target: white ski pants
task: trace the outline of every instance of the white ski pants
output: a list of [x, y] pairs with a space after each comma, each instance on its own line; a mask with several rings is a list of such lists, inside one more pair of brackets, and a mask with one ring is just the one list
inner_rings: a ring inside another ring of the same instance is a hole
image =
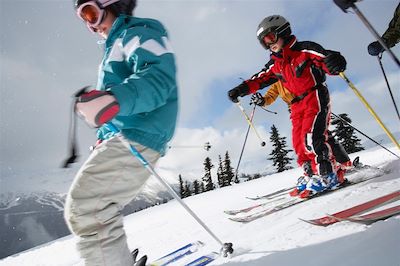
[[[121, 212], [124, 206], [137, 196], [150, 175], [139, 160], [132, 154], [125, 144], [116, 136], [97, 146], [77, 174], [67, 196], [64, 213], [66, 221], [71, 231], [79, 237], [77, 247], [81, 257], [87, 266], [133, 266], [133, 261], [127, 243], [123, 225], [123, 216]], [[130, 143], [144, 156], [152, 166], [156, 163], [160, 156], [157, 152], [134, 142]]]

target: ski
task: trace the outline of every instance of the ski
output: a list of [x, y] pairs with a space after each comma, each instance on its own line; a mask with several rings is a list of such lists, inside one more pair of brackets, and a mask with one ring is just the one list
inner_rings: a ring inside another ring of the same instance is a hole
[[[295, 186], [292, 187], [284, 188], [268, 194], [260, 196], [250, 197], [245, 197], [248, 199], [253, 200], [268, 199], [272, 199], [282, 195], [283, 194], [285, 194], [295, 188]], [[367, 165], [362, 164], [359, 160], [359, 157], [356, 157], [352, 162], [354, 167], [351, 169], [346, 171], [346, 175], [350, 175], [365, 169], [372, 169], [380, 171], [380, 169]]]
[[286, 197], [282, 197], [269, 201], [260, 204], [252, 205], [252, 206], [241, 209], [233, 210], [226, 210], [223, 212], [229, 215], [235, 215], [241, 213], [246, 213], [251, 211], [252, 210], [257, 208], [264, 207], [273, 203], [274, 203], [284, 200], [282, 199], [286, 199]]
[[296, 205], [305, 201], [309, 199], [293, 198], [292, 198], [285, 202], [269, 208], [267, 208], [253, 214], [237, 217], [229, 217], [229, 219], [236, 222], [247, 223], [253, 221], [257, 219], [271, 214], [290, 207]]
[[367, 202], [357, 205], [334, 214], [325, 216], [320, 218], [310, 220], [300, 219], [305, 222], [315, 225], [322, 226], [327, 226], [335, 223], [340, 221], [340, 219], [345, 219], [357, 214], [376, 208], [383, 204], [390, 202], [395, 201], [400, 199], [400, 190], [399, 190], [383, 196]]
[[268, 199], [272, 199], [286, 193], [287, 192], [295, 188], [295, 186], [292, 187], [284, 188], [268, 194], [260, 196], [250, 197], [245, 197], [248, 199], [253, 200]]
[[393, 216], [400, 214], [400, 205], [396, 206], [377, 211], [363, 215], [351, 216], [352, 217], [342, 218], [331, 215], [329, 216], [340, 221], [348, 221], [352, 222], [365, 224], [368, 225], [380, 220], [386, 219]]
[[171, 263], [181, 259], [186, 256], [192, 254], [196, 252], [202, 247], [204, 246], [204, 243], [200, 241], [196, 241], [196, 242], [191, 243], [179, 248], [172, 252], [150, 263], [150, 266], [161, 266], [168, 265]]
[[196, 259], [192, 261], [187, 264], [184, 265], [186, 266], [201, 266], [206, 265], [210, 263], [216, 259], [220, 256], [219, 253], [215, 252], [212, 252], [206, 255], [203, 255]]
[[[298, 204], [305, 201], [305, 200], [309, 200], [321, 196], [326, 195], [334, 191], [350, 186], [362, 183], [380, 176], [384, 173], [381, 169], [373, 167], [367, 166], [368, 171], [374, 170], [373, 174], [366, 178], [354, 178], [354, 176], [363, 175], [363, 171], [359, 172], [355, 172], [352, 176], [354, 180], [346, 182], [346, 183], [332, 190], [327, 190], [317, 194], [305, 199], [289, 197], [290, 196], [286, 197], [287, 201], [274, 206], [269, 208], [263, 208], [262, 207], [269, 205], [271, 201], [268, 201], [264, 203], [258, 204], [242, 209], [243, 210], [252, 210], [262, 208], [260, 211], [252, 214], [239, 217], [229, 217], [229, 219], [233, 221], [245, 223], [253, 221], [257, 219], [276, 212], [290, 207]], [[230, 214], [238, 214], [243, 212], [237, 212], [241, 210], [234, 210], [230, 211], [225, 211], [225, 213]]]

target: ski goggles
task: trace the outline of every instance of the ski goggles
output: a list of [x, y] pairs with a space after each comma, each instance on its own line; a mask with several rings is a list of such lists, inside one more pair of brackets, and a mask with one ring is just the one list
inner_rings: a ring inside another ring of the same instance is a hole
[[78, 17], [83, 20], [91, 31], [96, 32], [96, 31], [95, 27], [101, 24], [104, 18], [105, 14], [105, 10], [101, 8], [100, 7], [97, 3], [96, 1], [91, 1], [84, 3], [78, 7], [77, 12]]
[[272, 31], [268, 33], [262, 38], [264, 39], [262, 39], [266, 47], [269, 49], [271, 45], [272, 45], [278, 42], [279, 36], [278, 38], [278, 34], [274, 31]]

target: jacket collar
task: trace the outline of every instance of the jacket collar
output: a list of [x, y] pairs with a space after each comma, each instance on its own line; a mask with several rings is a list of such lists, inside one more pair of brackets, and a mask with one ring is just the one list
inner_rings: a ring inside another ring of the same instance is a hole
[[106, 40], [106, 47], [112, 46], [115, 40], [116, 39], [120, 36], [121, 32], [127, 27], [124, 25], [128, 24], [129, 20], [133, 17], [130, 17], [126, 15], [121, 15], [117, 17], [113, 24], [111, 28], [108, 36]]
[[275, 59], [281, 59], [285, 58], [289, 55], [291, 54], [291, 48], [296, 44], [297, 40], [297, 38], [293, 35], [291, 35], [285, 42], [285, 43], [282, 49], [277, 53], [271, 52], [271, 57]]

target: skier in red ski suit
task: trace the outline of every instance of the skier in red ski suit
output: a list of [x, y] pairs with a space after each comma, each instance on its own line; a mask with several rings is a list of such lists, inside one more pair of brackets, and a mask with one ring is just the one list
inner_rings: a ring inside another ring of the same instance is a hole
[[335, 172], [335, 160], [328, 142], [328, 128], [330, 121], [330, 101], [329, 92], [325, 82], [326, 78], [325, 73], [336, 75], [345, 70], [346, 60], [339, 52], [326, 50], [320, 45], [311, 41], [298, 42], [295, 36], [291, 34], [290, 23], [280, 15], [273, 15], [264, 19], [258, 27], [257, 36], [263, 47], [272, 51], [270, 60], [261, 71], [228, 92], [228, 96], [233, 102], [237, 102], [239, 97], [254, 93], [280, 80], [285, 87], [296, 96], [291, 103], [292, 141], [294, 149], [298, 157], [297, 163], [304, 168], [306, 178], [299, 179], [297, 187], [291, 194], [306, 197], [324, 190], [336, 187], [343, 180], [339, 180]]

